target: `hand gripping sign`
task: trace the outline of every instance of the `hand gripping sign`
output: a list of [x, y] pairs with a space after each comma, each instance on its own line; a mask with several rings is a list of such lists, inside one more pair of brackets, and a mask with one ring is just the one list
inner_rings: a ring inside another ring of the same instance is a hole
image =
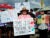
[[35, 34], [35, 31], [33, 18], [30, 18], [26, 20], [21, 19], [17, 19], [19, 20], [13, 22], [14, 34], [14, 36], [26, 35]]

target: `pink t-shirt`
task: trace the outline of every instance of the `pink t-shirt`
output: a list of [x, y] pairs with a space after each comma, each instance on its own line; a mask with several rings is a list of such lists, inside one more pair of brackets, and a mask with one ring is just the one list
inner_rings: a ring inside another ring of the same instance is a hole
[[[17, 18], [20, 20], [30, 20], [28, 19], [33, 18], [29, 15], [21, 15]], [[34, 25], [34, 21], [33, 19], [30, 23], [30, 26], [33, 26]]]
[[26, 19], [33, 18], [29, 15], [19, 15], [19, 17], [17, 18], [22, 19]]

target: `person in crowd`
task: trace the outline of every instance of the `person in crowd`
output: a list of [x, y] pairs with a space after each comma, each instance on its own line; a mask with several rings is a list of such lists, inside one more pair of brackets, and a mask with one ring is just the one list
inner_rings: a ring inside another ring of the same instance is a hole
[[31, 17], [35, 18], [35, 14], [33, 12], [33, 8], [32, 10], [31, 8], [29, 13]]
[[50, 11], [48, 11], [47, 14], [46, 19], [47, 21], [46, 22], [48, 25], [48, 31], [50, 35]]
[[13, 27], [12, 28], [13, 22], [8, 22], [6, 23], [5, 24], [6, 30], [7, 38], [8, 38], [12, 37]]
[[[23, 10], [19, 11], [21, 12], [21, 15], [19, 15], [19, 19], [27, 19], [32, 17], [28, 14], [29, 12], [25, 7], [21, 9]], [[25, 35], [23, 36], [21, 37], [23, 38], [30, 38], [30, 35]]]
[[39, 38], [48, 38], [47, 34], [48, 28], [48, 27], [45, 21], [46, 21], [46, 17], [45, 19], [46, 15], [44, 12], [45, 11], [40, 11], [40, 15], [37, 16], [37, 22], [39, 33], [40, 34]]
[[30, 9], [29, 15], [33, 18], [35, 24], [35, 28], [37, 28], [36, 21], [36, 12], [33, 11], [33, 9]]
[[[30, 12], [25, 8], [27, 7], [23, 7], [21, 11], [20, 10], [20, 15], [17, 17], [20, 19], [26, 19], [27, 21], [28, 18], [32, 18], [28, 13]], [[30, 38], [30, 35], [23, 35], [21, 36], [17, 36], [17, 38]], [[15, 36], [15, 38], [16, 38], [16, 37]]]
[[34, 20], [36, 24], [36, 16], [33, 12], [33, 9], [30, 9], [29, 15], [30, 15]]
[[0, 22], [0, 38], [1, 38], [4, 28], [4, 24]]
[[[2, 38], [2, 34], [4, 29], [4, 23], [1, 23], [1, 14], [0, 15], [0, 38]], [[2, 10], [0, 10], [0, 14], [1, 12], [2, 14]]]

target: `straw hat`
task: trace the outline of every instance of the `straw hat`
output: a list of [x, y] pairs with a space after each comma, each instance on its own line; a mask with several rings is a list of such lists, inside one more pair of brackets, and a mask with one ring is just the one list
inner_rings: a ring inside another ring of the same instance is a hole
[[26, 11], [27, 13], [29, 10], [25, 8], [27, 7], [23, 7], [21, 11], [20, 12]]
[[42, 8], [36, 11], [37, 12], [46, 11], [50, 10], [50, 7], [45, 7], [43, 8]]

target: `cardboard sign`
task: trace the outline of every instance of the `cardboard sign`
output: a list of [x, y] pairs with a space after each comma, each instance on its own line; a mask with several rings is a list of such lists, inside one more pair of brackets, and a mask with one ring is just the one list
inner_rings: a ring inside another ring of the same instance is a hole
[[32, 18], [31, 18], [27, 20], [22, 20], [24, 19], [20, 20], [18, 18], [18, 20], [13, 22], [14, 34], [14, 36], [26, 35], [35, 34], [34, 22]]

